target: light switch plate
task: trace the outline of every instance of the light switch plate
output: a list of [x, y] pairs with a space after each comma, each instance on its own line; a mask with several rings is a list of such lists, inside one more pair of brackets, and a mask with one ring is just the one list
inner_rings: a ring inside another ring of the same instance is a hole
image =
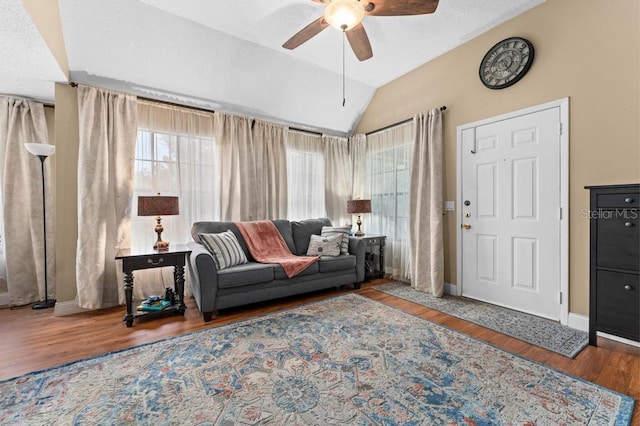
[[454, 211], [455, 209], [455, 202], [453, 201], [445, 201], [445, 210], [448, 211]]

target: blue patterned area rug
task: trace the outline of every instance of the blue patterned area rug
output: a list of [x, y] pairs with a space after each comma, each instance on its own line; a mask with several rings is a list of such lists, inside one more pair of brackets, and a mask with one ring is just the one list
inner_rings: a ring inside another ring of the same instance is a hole
[[501, 333], [560, 354], [572, 358], [588, 345], [588, 333], [570, 328], [550, 320], [483, 302], [461, 297], [446, 295], [442, 298], [437, 298], [427, 293], [416, 291], [409, 284], [397, 282], [373, 287], [375, 289], [422, 305], [482, 326]]
[[630, 421], [634, 403], [632, 398], [514, 355], [460, 333], [358, 295], [349, 294], [319, 302], [85, 360], [0, 382], [0, 424], [182, 424], [221, 425], [243, 424], [350, 425], [418, 425], [429, 424], [472, 425], [517, 424], [523, 425], [590, 424], [627, 425]]

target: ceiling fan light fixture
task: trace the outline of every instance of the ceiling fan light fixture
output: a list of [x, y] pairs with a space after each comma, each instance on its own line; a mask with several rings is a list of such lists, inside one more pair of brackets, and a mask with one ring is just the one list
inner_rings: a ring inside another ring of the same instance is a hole
[[334, 0], [326, 6], [324, 18], [329, 25], [335, 28], [343, 31], [347, 31], [358, 25], [362, 20], [365, 14], [365, 12], [359, 0]]

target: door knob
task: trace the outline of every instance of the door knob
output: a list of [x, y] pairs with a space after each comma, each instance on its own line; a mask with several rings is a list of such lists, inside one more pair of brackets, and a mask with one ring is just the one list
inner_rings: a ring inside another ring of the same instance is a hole
[[624, 288], [625, 290], [629, 291], [633, 289], [633, 287], [629, 285], [625, 285]]
[[472, 226], [468, 223], [463, 223], [462, 226], [462, 228], [466, 229], [470, 229], [471, 227]]

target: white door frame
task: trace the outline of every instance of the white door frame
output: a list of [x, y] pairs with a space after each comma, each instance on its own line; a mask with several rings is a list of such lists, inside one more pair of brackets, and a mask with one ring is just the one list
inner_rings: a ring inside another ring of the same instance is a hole
[[569, 203], [569, 97], [561, 99], [474, 122], [461, 125], [457, 127], [457, 203], [458, 207], [456, 219], [457, 261], [456, 269], [457, 273], [457, 283], [455, 290], [457, 296], [461, 296], [463, 283], [462, 264], [462, 234], [461, 230], [462, 222], [462, 134], [463, 130], [513, 118], [553, 108], [559, 107], [560, 111], [560, 208], [560, 296], [560, 324], [568, 325], [569, 303]]

